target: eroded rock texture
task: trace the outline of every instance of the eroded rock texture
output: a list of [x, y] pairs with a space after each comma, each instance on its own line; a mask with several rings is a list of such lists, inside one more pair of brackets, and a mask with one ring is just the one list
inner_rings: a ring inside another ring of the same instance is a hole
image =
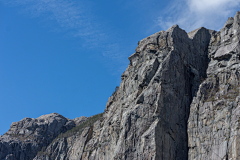
[[35, 119], [33, 118], [25, 118], [18, 122], [14, 122], [11, 126], [8, 132], [7, 132], [2, 136], [0, 136], [0, 160], [29, 160], [34, 158], [39, 150], [51, 143], [53, 139], [61, 133], [66, 131], [76, 126], [75, 125], [74, 121], [68, 119], [56, 113], [51, 113], [53, 114], [45, 115], [41, 116]]
[[108, 100], [102, 121], [98, 121], [92, 126], [87, 128], [79, 135], [76, 134], [70, 137], [62, 138], [52, 144], [46, 149], [46, 153], [35, 158], [36, 159], [95, 159], [104, 160], [121, 159], [132, 160], [163, 159], [177, 159], [182, 160], [188, 158], [187, 129], [187, 122], [189, 114], [189, 109], [191, 101], [197, 90], [200, 83], [200, 79], [206, 77], [206, 72], [208, 61], [207, 51], [209, 42], [211, 37], [211, 31], [201, 28], [190, 33], [189, 38], [187, 33], [176, 25], [165, 31], [161, 31], [140, 41], [135, 53], [129, 57], [130, 63], [127, 69], [122, 75], [122, 81], [117, 91]]
[[239, 41], [239, 35], [240, 13], [238, 12], [234, 18], [229, 18], [222, 30], [218, 32], [202, 28], [197, 29], [187, 34], [184, 30], [175, 25], [166, 31], [160, 31], [140, 41], [134, 53], [129, 58], [130, 63], [126, 70], [121, 77], [122, 81], [119, 87], [108, 100], [104, 113], [87, 118], [83, 117], [70, 120], [56, 114], [52, 120], [43, 121], [39, 120], [50, 118], [25, 119], [12, 125], [10, 130], [0, 139], [0, 159], [7, 160], [13, 159], [56, 160], [111, 160], [115, 159], [136, 160], [215, 160], [219, 159], [232, 160], [240, 159], [240, 140], [238, 135], [240, 119], [240, 108], [238, 104], [240, 100], [239, 91], [240, 46]]
[[239, 93], [240, 81], [240, 46], [239, 42], [240, 34], [240, 11], [233, 17], [229, 18], [222, 30], [218, 32], [214, 32], [209, 45], [209, 59], [211, 60], [208, 66], [207, 73], [207, 77], [200, 86], [198, 92], [191, 105], [190, 117], [188, 123], [189, 147], [189, 159], [192, 160], [236, 160], [240, 159], [240, 139], [239, 135], [240, 131], [239, 129], [240, 125], [240, 98]]

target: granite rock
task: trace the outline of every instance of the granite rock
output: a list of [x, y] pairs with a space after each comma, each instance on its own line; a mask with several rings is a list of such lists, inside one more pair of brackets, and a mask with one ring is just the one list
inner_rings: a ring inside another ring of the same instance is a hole
[[28, 160], [32, 159], [36, 156], [37, 152], [41, 150], [45, 145], [45, 147], [55, 138], [61, 133], [66, 131], [76, 126], [75, 125], [74, 121], [68, 119], [56, 113], [51, 113], [53, 114], [44, 115], [37, 118], [36, 119], [32, 118], [25, 118], [18, 122], [13, 122], [8, 132], [7, 132], [2, 136], [0, 138], [0, 160]]
[[224, 26], [219, 32], [215, 32], [209, 44], [209, 56], [210, 60], [207, 71], [207, 77], [201, 84], [197, 93], [197, 96], [194, 98], [190, 108], [190, 114], [188, 122], [188, 126], [189, 160], [236, 160], [240, 159], [240, 143], [239, 133], [240, 121], [240, 107], [239, 103], [240, 97], [239, 93], [240, 81], [240, 55], [239, 32], [240, 12], [237, 12], [234, 18], [230, 17]]
[[69, 137], [58, 138], [58, 140], [47, 147], [44, 154], [36, 157], [35, 160], [46, 159], [46, 160], [61, 159], [89, 159], [93, 160], [102, 159], [106, 160], [119, 159], [133, 160], [162, 159], [178, 159], [180, 160], [188, 158], [188, 147], [187, 124], [190, 108], [189, 108], [193, 97], [196, 93], [202, 77], [206, 77], [206, 72], [208, 61], [208, 47], [211, 37], [211, 31], [201, 27], [191, 34], [190, 39], [186, 32], [176, 25], [165, 31], [161, 31], [150, 36], [140, 41], [135, 53], [132, 54], [129, 58], [130, 63], [126, 70], [121, 77], [122, 81], [117, 91], [109, 98], [101, 121], [99, 120], [92, 125], [86, 128], [81, 134], [77, 133]]
[[240, 140], [239, 136], [240, 118], [240, 70], [240, 11], [234, 17], [230, 17], [220, 31], [209, 30], [203, 27], [187, 33], [176, 25], [165, 31], [158, 32], [140, 41], [134, 53], [128, 58], [130, 62], [127, 68], [121, 76], [121, 84], [109, 98], [104, 113], [86, 118], [82, 117], [71, 120], [56, 114], [45, 115], [36, 119], [26, 118], [19, 122], [13, 123], [10, 129], [5, 135], [0, 137], [0, 160], [22, 159], [47, 160], [111, 160], [115, 159], [136, 160], [217, 160], [221, 159], [230, 160], [240, 159]]

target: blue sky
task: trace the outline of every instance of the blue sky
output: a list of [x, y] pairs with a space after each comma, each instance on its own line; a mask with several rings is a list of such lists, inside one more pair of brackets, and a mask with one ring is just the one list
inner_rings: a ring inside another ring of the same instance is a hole
[[0, 0], [0, 110], [0, 134], [5, 133], [9, 128], [12, 122], [18, 121], [26, 117], [36, 118], [41, 115], [56, 112], [70, 119], [81, 116], [90, 116], [104, 111], [105, 105], [109, 97], [120, 82], [121, 75], [129, 63], [127, 58], [134, 52], [138, 41], [152, 34], [161, 30], [165, 30], [175, 24], [188, 31], [204, 26], [210, 29], [218, 30], [222, 27], [229, 16], [234, 16], [239, 7], [240, 0], [181, 0], [160, 1], [154, 0], [135, 0], [127, 1], [119, 0], [115, 1], [109, 0], [104, 0], [100, 1], [94, 0], [87, 1], [75, 0]]

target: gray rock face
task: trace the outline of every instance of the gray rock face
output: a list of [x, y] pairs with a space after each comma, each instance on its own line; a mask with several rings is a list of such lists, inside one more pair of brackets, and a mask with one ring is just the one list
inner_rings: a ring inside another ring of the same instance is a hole
[[87, 120], [87, 117], [83, 116], [79, 117], [78, 117], [74, 119], [73, 120], [76, 125], [79, 125]]
[[240, 66], [240, 45], [239, 41], [240, 21], [240, 12], [238, 12], [234, 18], [230, 17], [220, 32], [214, 32], [209, 47], [209, 58], [211, 59], [207, 70], [207, 77], [200, 86], [198, 92], [191, 105], [190, 117], [188, 122], [189, 148], [189, 160], [217, 160], [221, 159], [230, 160], [236, 160], [240, 159], [240, 141], [239, 137], [240, 107], [239, 102], [240, 98], [239, 94], [240, 80], [239, 74]]
[[90, 117], [82, 117], [70, 120], [56, 114], [44, 116], [34, 119], [27, 118], [17, 123], [13, 123], [10, 129], [4, 136], [0, 137], [0, 159], [23, 159], [46, 160], [111, 160], [115, 159], [136, 160], [215, 160], [219, 159], [232, 160], [240, 159], [240, 140], [238, 135], [240, 119], [240, 97], [239, 93], [240, 85], [240, 42], [240, 11], [234, 18], [230, 17], [220, 32], [205, 29], [203, 27], [187, 33], [176, 25], [165, 31], [160, 31], [140, 41], [135, 51], [129, 58], [129, 65], [121, 77], [122, 82], [107, 102], [104, 113]]
[[25, 118], [18, 122], [13, 122], [8, 132], [5, 133], [0, 139], [0, 160], [28, 160], [32, 159], [36, 156], [37, 152], [41, 150], [45, 146], [46, 146], [57, 136], [61, 133], [66, 131], [70, 129], [75, 126], [74, 121], [66, 119], [66, 118], [56, 113], [51, 113], [53, 114], [45, 115], [41, 116], [35, 119], [33, 118]]
[[201, 78], [206, 77], [206, 72], [208, 61], [207, 51], [209, 42], [211, 37], [211, 31], [204, 28], [200, 28], [192, 33], [190, 39], [187, 33], [176, 25], [165, 31], [161, 31], [150, 36], [140, 41], [135, 53], [129, 57], [130, 63], [127, 69], [122, 75], [122, 81], [118, 89], [109, 99], [106, 106], [102, 121], [98, 120], [92, 126], [85, 128], [83, 132], [79, 135], [79, 133], [68, 137], [60, 138], [55, 142], [48, 146], [44, 154], [35, 157], [35, 160], [39, 159], [72, 159], [70, 160], [79, 159], [102, 159], [106, 160], [119, 159], [135, 160], [148, 159], [178, 159], [180, 160], [188, 158], [187, 129], [187, 123], [192, 97], [196, 94]]

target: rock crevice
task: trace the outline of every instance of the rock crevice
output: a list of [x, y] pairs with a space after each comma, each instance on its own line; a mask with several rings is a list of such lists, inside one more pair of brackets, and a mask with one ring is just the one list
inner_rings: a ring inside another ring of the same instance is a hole
[[19, 122], [13, 123], [10, 129], [4, 136], [0, 137], [0, 160], [18, 159], [23, 160], [53, 160], [57, 159], [66, 160], [111, 160], [115, 159], [136, 160], [207, 160], [228, 159], [236, 160], [240, 158], [239, 130], [240, 114], [240, 98], [239, 94], [240, 84], [240, 42], [240, 11], [233, 17], [229, 18], [221, 31], [209, 30], [203, 27], [187, 33], [176, 24], [166, 31], [160, 31], [140, 41], [135, 51], [129, 58], [130, 64], [121, 76], [121, 84], [109, 98], [103, 114], [96, 115], [88, 118], [84, 117], [71, 120], [57, 114], [45, 115], [36, 119], [26, 118]]

